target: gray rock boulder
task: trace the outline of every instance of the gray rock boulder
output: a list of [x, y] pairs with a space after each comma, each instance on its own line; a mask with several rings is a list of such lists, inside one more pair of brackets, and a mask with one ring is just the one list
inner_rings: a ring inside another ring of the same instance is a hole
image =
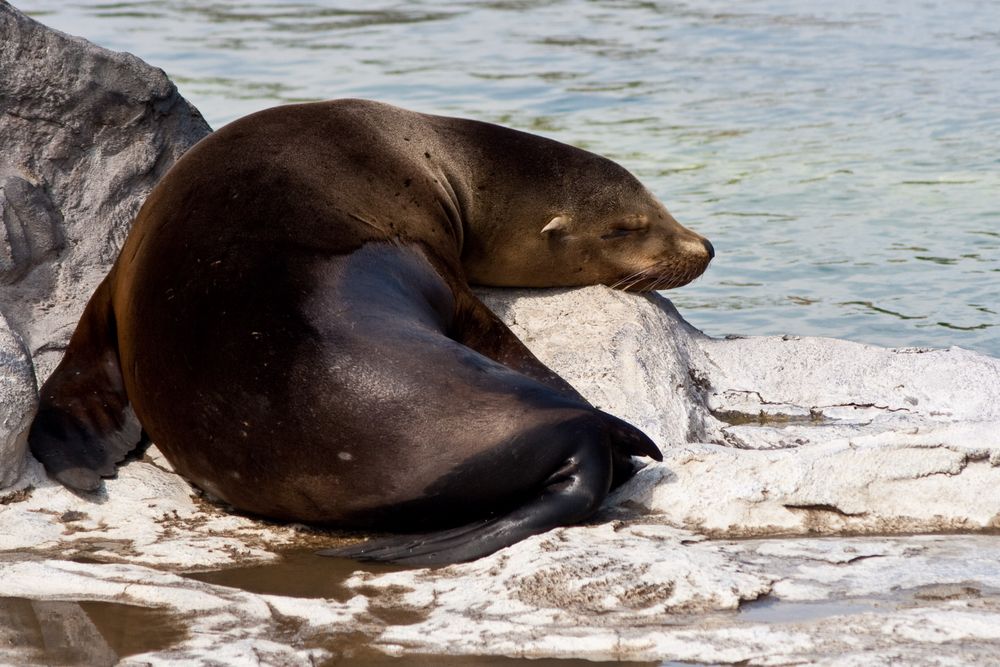
[[111, 266], [136, 212], [153, 185], [184, 151], [211, 130], [202, 118], [179, 94], [163, 72], [126, 53], [116, 53], [46, 27], [24, 15], [5, 1], [0, 3], [0, 221], [0, 310], [29, 347], [40, 383], [54, 367], [90, 294]]
[[31, 361], [21, 340], [10, 328], [4, 316], [0, 312], [0, 491], [16, 482], [24, 467], [28, 429], [37, 405], [37, 394]]

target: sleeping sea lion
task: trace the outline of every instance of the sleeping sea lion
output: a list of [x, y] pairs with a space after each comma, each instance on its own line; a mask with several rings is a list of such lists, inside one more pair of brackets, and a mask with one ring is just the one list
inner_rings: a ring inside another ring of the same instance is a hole
[[74, 490], [95, 490], [140, 439], [138, 423], [183, 477], [240, 510], [274, 519], [383, 531], [433, 531], [423, 536], [391, 538], [334, 552], [343, 555], [424, 565], [476, 559], [538, 532], [586, 519], [632, 471], [631, 456], [662, 457], [656, 446], [636, 428], [595, 408], [539, 360], [471, 292], [468, 284], [520, 286], [608, 285], [639, 291], [679, 286], [703, 273], [714, 253], [710, 242], [680, 225], [628, 171], [606, 158], [548, 139], [482, 122], [417, 113], [368, 100], [341, 100], [272, 108], [238, 120], [205, 138], [178, 161], [143, 204], [116, 263], [88, 303], [61, 363], [44, 385], [30, 436], [31, 450], [53, 477]]

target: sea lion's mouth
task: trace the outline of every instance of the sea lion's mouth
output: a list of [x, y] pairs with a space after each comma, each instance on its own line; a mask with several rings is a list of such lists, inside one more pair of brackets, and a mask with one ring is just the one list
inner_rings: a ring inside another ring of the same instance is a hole
[[647, 292], [671, 289], [685, 285], [689, 283], [704, 273], [708, 266], [711, 258], [707, 256], [704, 261], [679, 260], [675, 258], [668, 259], [655, 263], [632, 274], [626, 276], [608, 285], [612, 288], [632, 292]]

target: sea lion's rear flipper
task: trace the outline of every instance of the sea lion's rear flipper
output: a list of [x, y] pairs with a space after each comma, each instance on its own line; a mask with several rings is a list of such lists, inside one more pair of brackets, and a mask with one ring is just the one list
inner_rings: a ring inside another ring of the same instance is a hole
[[43, 464], [50, 476], [73, 490], [94, 491], [101, 484], [101, 478], [115, 475], [116, 466], [141, 440], [141, 428], [130, 407], [123, 381], [119, 360], [115, 319], [111, 302], [111, 275], [98, 288], [86, 307], [61, 362], [41, 388], [39, 408], [30, 430], [29, 443], [32, 454]]
[[663, 460], [662, 452], [651, 439], [640, 430], [631, 424], [606, 412], [600, 411], [611, 434], [612, 446], [614, 450], [631, 456], [648, 457], [658, 462]]
[[420, 535], [408, 535], [370, 540], [358, 545], [321, 551], [320, 555], [370, 561], [384, 561], [416, 566], [433, 566], [470, 561], [490, 554], [526, 538], [558, 527], [578, 523], [595, 513], [608, 493], [612, 479], [612, 458], [606, 434], [597, 429], [583, 431], [567, 429], [563, 433], [572, 434], [576, 441], [561, 466], [544, 481], [537, 496], [504, 515], [448, 530]]
[[541, 496], [503, 516], [433, 533], [372, 539], [360, 544], [320, 551], [319, 555], [377, 562], [388, 562], [421, 567], [437, 566], [472, 561], [514, 544], [530, 536], [542, 533], [559, 526], [574, 524], [586, 518], [595, 511], [607, 493], [609, 483], [589, 483], [571, 475], [547, 486]]

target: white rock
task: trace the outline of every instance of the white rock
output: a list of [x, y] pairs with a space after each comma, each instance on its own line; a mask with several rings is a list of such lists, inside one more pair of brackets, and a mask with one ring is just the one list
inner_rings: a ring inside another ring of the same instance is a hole
[[744, 600], [754, 599], [770, 590], [771, 581], [757, 574], [741, 572], [732, 560], [720, 557], [717, 549], [701, 544], [701, 537], [665, 526], [617, 523], [559, 529], [526, 540], [523, 544], [471, 563], [434, 570], [419, 570], [372, 576], [360, 575], [346, 583], [353, 588], [411, 589], [412, 593], [400, 595], [400, 605], [417, 609], [433, 606], [474, 609], [477, 618], [490, 623], [528, 623], [542, 621], [570, 626], [582, 615], [603, 617], [611, 625], [619, 625], [618, 615], [633, 620], [662, 617], [663, 613], [734, 609]]
[[[705, 541], [678, 529], [631, 523], [559, 529], [473, 564], [379, 575], [357, 573], [345, 583], [358, 594], [344, 600], [292, 598], [239, 591], [133, 565], [0, 560], [0, 589], [10, 596], [38, 600], [99, 600], [161, 609], [186, 629], [186, 636], [175, 644], [129, 659], [128, 663], [166, 665], [207, 659], [296, 665], [373, 649], [391, 654], [474, 655], [708, 662], [855, 664], [891, 664], [894, 659], [917, 665], [976, 663], [1000, 650], [1000, 597], [997, 593], [1000, 541], [982, 536], [716, 541]], [[732, 602], [769, 593], [784, 599], [764, 598], [735, 609]], [[16, 663], [21, 654], [0, 648], [0, 658]]]
[[218, 567], [254, 560], [274, 558], [277, 550], [308, 539], [294, 527], [267, 524], [231, 513], [224, 507], [199, 498], [187, 482], [152, 462], [158, 457], [154, 447], [146, 461], [133, 462], [121, 468], [117, 478], [108, 480], [100, 493], [82, 497], [47, 479], [41, 465], [32, 458], [17, 487], [0, 500], [0, 552], [42, 555], [67, 558], [88, 557], [104, 561], [166, 566], [182, 569]]
[[[390, 652], [457, 653], [471, 654], [499, 652], [510, 656], [580, 658], [612, 660], [667, 660], [777, 664], [809, 662], [841, 656], [886, 655], [905, 655], [909, 664], [937, 664], [937, 646], [947, 642], [955, 658], [983, 655], [1000, 648], [1000, 596], [996, 595], [1000, 541], [989, 537], [868, 538], [684, 543], [682, 532], [649, 540], [611, 540], [593, 533], [594, 528], [569, 528], [534, 540], [538, 547], [547, 539], [559, 539], [559, 549], [535, 549], [534, 561], [523, 571], [508, 566], [526, 555], [521, 545], [471, 565], [377, 576], [358, 575], [347, 584], [368, 590], [382, 585], [402, 592], [399, 599], [425, 611], [426, 617], [416, 623], [386, 627], [374, 643]], [[695, 606], [696, 616], [661, 606], [665, 580], [659, 562], [682, 579], [692, 576], [700, 590], [723, 589], [725, 581], [738, 572], [744, 583], [731, 589], [739, 596], [753, 591], [779, 593], [787, 600], [747, 604], [734, 613], [726, 604]], [[523, 610], [520, 584], [524, 572], [544, 574], [568, 552], [577, 578], [553, 577], [550, 588], [562, 594], [532, 601], [532, 605]], [[654, 595], [632, 597], [651, 604], [606, 603], [624, 589], [641, 590], [644, 583]], [[628, 565], [623, 570], [600, 566], [609, 553], [617, 553]], [[638, 524], [624, 530], [638, 536], [647, 528]], [[628, 569], [632, 576], [618, 578], [615, 573]], [[596, 561], [581, 552], [601, 553]]]
[[478, 290], [477, 294], [543, 362], [555, 370], [596, 406], [607, 410], [639, 427], [661, 446], [704, 439], [704, 415], [700, 408], [698, 380], [689, 370], [703, 366], [704, 353], [696, 343], [703, 336], [683, 320], [669, 302], [663, 299], [652, 300], [599, 287], [570, 290]]
[[[146, 461], [127, 464], [91, 504], [45, 480], [34, 462], [24, 480], [35, 486], [28, 496], [0, 505], [0, 551], [120, 562], [124, 565], [0, 563], [0, 589], [31, 599], [119, 599], [187, 614], [197, 609], [189, 641], [141, 657], [142, 662], [169, 664], [223, 654], [241, 661], [258, 645], [270, 661], [298, 664], [337, 655], [327, 621], [337, 621], [370, 647], [391, 654], [451, 654], [784, 664], [790, 662], [865, 663], [943, 664], [936, 647], [946, 643], [954, 661], [977, 660], [1000, 648], [1000, 537], [934, 536], [789, 539], [790, 534], [968, 529], [997, 525], [996, 397], [990, 391], [998, 361], [958, 350], [913, 354], [825, 340], [769, 341], [799, 374], [830, 345], [845, 358], [809, 367], [812, 381], [833, 386], [829, 396], [805, 384], [793, 393], [754, 339], [714, 341], [689, 328], [665, 301], [595, 289], [487, 296], [536, 352], [601, 407], [643, 423], [659, 440], [667, 460], [648, 467], [617, 493], [593, 525], [556, 529], [469, 565], [382, 574], [358, 572], [344, 583], [356, 596], [343, 602], [236, 593], [185, 579], [159, 580], [135, 563], [184, 569], [273, 557], [275, 547], [299, 542], [303, 534], [235, 516], [193, 497], [191, 487], [167, 470], [154, 448]], [[777, 403], [783, 413], [806, 418], [730, 425], [712, 415], [772, 411]], [[968, 365], [986, 391], [979, 395], [949, 377]], [[782, 534], [782, 540], [706, 541], [704, 534], [720, 537]], [[583, 313], [571, 349], [564, 313]], [[865, 379], [864, 366], [891, 367], [894, 378]], [[268, 640], [292, 617], [297, 625], [296, 636]], [[788, 430], [807, 444], [773, 449]], [[734, 432], [757, 450], [727, 446]], [[900, 400], [910, 408], [891, 402], [899, 384], [910, 388]], [[854, 373], [857, 381], [837, 386], [833, 377]]]
[[[126, 663], [162, 665], [201, 663], [210, 658], [213, 664], [257, 664], [310, 665], [330, 654], [323, 649], [298, 647], [280, 639], [294, 625], [327, 624], [329, 634], [335, 635], [338, 628], [364, 629], [367, 602], [361, 597], [342, 604], [319, 600], [279, 598], [242, 592], [235, 589], [206, 584], [148, 568], [129, 565], [98, 565], [49, 560], [17, 563], [0, 562], [0, 588], [6, 596], [42, 600], [81, 600], [110, 602], [159, 609], [168, 612], [185, 636], [168, 649], [127, 658]], [[27, 664], [25, 651], [16, 645], [11, 649], [0, 644], [0, 660], [10, 664]], [[141, 636], [147, 630], [136, 626], [128, 630]], [[38, 663], [49, 662], [42, 654]], [[99, 637], [86, 639], [97, 642]]]
[[668, 300], [655, 295], [641, 297], [592, 286], [582, 290], [508, 291], [482, 290], [481, 295], [537, 355], [598, 406], [641, 426], [664, 449], [665, 463], [646, 467], [616, 498], [657, 513], [673, 525], [715, 536], [912, 532], [996, 528], [1000, 522], [1000, 360], [957, 348], [932, 351], [894, 350], [825, 338], [754, 337], [720, 340], [706, 337], [682, 320]]

